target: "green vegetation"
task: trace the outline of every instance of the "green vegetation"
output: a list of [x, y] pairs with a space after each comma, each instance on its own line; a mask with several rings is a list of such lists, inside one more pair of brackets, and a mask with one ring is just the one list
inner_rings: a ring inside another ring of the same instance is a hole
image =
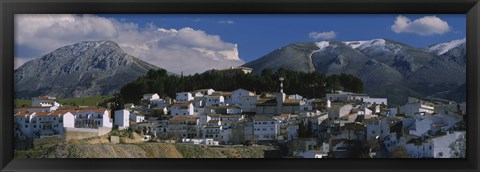
[[190, 91], [198, 89], [211, 88], [215, 90], [228, 91], [232, 91], [241, 88], [259, 93], [264, 92], [275, 92], [279, 91], [279, 78], [284, 76], [284, 92], [287, 94], [298, 94], [304, 97], [310, 98], [319, 97], [324, 97], [327, 92], [331, 92], [337, 90], [341, 90], [359, 93], [363, 92], [363, 82], [359, 79], [349, 74], [332, 75], [328, 76], [317, 72], [308, 73], [291, 71], [280, 69], [274, 72], [270, 69], [264, 69], [260, 75], [246, 74], [239, 72], [233, 75], [223, 71], [213, 70], [205, 72], [201, 74], [197, 74], [186, 76], [179, 76], [167, 75], [166, 70], [151, 70], [145, 75], [138, 78], [138, 79], [127, 84], [123, 87], [118, 95], [118, 101], [116, 101], [120, 106], [124, 103], [138, 103], [144, 94], [153, 93], [157, 93], [162, 97], [168, 96], [174, 98], [177, 92]]
[[86, 97], [72, 98], [58, 99], [58, 102], [61, 104], [77, 106], [94, 106], [98, 105], [102, 103], [106, 100], [113, 98], [113, 96], [92, 96], [90, 97]]
[[[105, 102], [113, 98], [113, 96], [92, 96], [88, 97], [70, 98], [61, 99], [57, 99], [56, 101], [63, 105], [80, 106], [95, 106], [105, 104]], [[31, 107], [32, 100], [22, 100], [18, 99], [13, 103], [15, 103], [15, 107]]]

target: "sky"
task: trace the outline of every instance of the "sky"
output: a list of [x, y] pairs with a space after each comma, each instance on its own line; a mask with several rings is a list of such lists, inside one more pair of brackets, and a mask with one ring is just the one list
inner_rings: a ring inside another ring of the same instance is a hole
[[465, 14], [381, 14], [350, 14], [346, 15], [310, 14], [186, 14], [160, 14], [156, 15], [146, 14], [139, 15], [125, 14], [93, 15], [89, 14], [74, 15], [44, 14], [29, 15], [18, 14], [15, 17], [15, 68], [30, 60], [40, 57], [61, 47], [83, 41], [110, 40], [117, 42], [123, 50], [134, 56], [175, 73], [193, 74], [214, 68], [221, 69], [240, 65], [259, 58], [276, 49], [298, 42], [317, 42], [326, 40], [347, 41], [368, 40], [380, 38], [389, 39], [408, 44], [415, 47], [424, 47], [435, 44], [465, 38], [466, 32]]

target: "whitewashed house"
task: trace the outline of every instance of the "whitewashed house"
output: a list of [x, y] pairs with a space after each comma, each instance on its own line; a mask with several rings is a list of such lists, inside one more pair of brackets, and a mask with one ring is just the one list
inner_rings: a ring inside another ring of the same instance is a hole
[[30, 112], [24, 111], [16, 113], [14, 121], [15, 122], [14, 129], [14, 133], [16, 138], [27, 139], [35, 139], [40, 138], [44, 136], [55, 136], [53, 135], [64, 137], [64, 128], [74, 128], [74, 118], [73, 114], [68, 111], [59, 110], [54, 112]]
[[225, 100], [223, 96], [221, 95], [212, 95], [208, 96], [205, 96], [206, 100], [205, 102], [205, 106], [216, 106], [223, 105]]
[[298, 133], [299, 125], [297, 124], [291, 124], [293, 125], [288, 125], [287, 128], [287, 140], [299, 139], [298, 138]]
[[254, 96], [256, 95], [252, 96], [243, 96], [241, 99], [240, 107], [242, 110], [242, 112], [256, 112], [256, 103], [258, 99], [258, 96]]
[[143, 95], [143, 100], [149, 100], [150, 101], [160, 99], [159, 95], [156, 93], [152, 93], [154, 94], [147, 94]]
[[385, 137], [389, 136], [390, 134], [390, 125], [388, 122], [387, 118], [380, 118], [382, 119], [376, 118], [372, 118], [366, 121], [367, 142], [368, 141], [374, 140], [378, 138], [379, 141], [384, 141]]
[[345, 116], [349, 114], [350, 114], [351, 111], [353, 107], [351, 104], [344, 104], [346, 105], [340, 104], [342, 105], [334, 105], [330, 107], [327, 107], [328, 117], [331, 122], [331, 124], [339, 124], [340, 122], [340, 118]]
[[399, 110], [400, 111], [396, 113], [402, 114], [413, 115], [417, 113], [423, 113], [421, 112], [428, 113], [434, 113], [434, 107], [432, 104], [424, 102], [414, 102], [412, 103], [408, 103], [402, 106], [400, 106]]
[[187, 92], [179, 92], [181, 93], [176, 93], [176, 103], [184, 103], [188, 101], [194, 100], [194, 98], [192, 94], [193, 93]]
[[198, 92], [202, 94], [204, 96], [213, 95], [211, 94], [215, 92], [216, 91], [210, 88], [207, 89], [201, 89], [192, 91], [195, 93]]
[[222, 128], [221, 124], [220, 126], [208, 126], [204, 127], [205, 135], [206, 138], [210, 138], [216, 140], [216, 141], [220, 141], [223, 140], [221, 133], [222, 129]]
[[60, 105], [59, 103], [55, 101], [55, 97], [45, 96], [44, 97], [40, 97], [34, 98], [32, 100], [32, 107], [53, 107], [51, 106], [59, 107]]
[[[413, 158], [450, 158], [459, 157], [458, 153], [465, 155], [465, 149], [455, 148], [457, 145], [455, 144], [462, 144], [461, 140], [465, 141], [465, 131], [458, 131], [456, 132], [450, 132], [445, 135], [436, 137], [423, 141], [417, 140], [413, 140], [406, 144], [405, 147], [409, 156]], [[465, 142], [462, 143], [465, 144]]]
[[129, 117], [130, 121], [138, 123], [141, 122], [146, 122], [145, 120], [145, 116], [140, 114], [137, 112], [132, 112]]
[[254, 137], [256, 141], [275, 140], [276, 140], [279, 134], [279, 126], [278, 121], [274, 120], [272, 117], [260, 115], [256, 114], [258, 115], [253, 118], [253, 123]]
[[176, 103], [171, 106], [171, 115], [174, 116], [191, 116], [195, 114], [194, 111], [194, 107], [192, 102], [186, 102], [182, 103]]
[[[102, 108], [84, 108], [86, 109], [81, 109], [72, 111], [73, 116], [74, 114], [75, 120], [75, 128], [96, 128], [105, 127], [112, 128], [112, 121], [110, 116], [111, 114], [110, 110]], [[128, 117], [127, 115], [127, 119], [128, 121]]]
[[232, 96], [231, 101], [230, 103], [234, 104], [241, 105], [242, 101], [242, 98], [246, 96], [255, 96], [255, 94], [253, 92], [240, 88], [239, 89], [232, 91]]
[[405, 124], [407, 124], [407, 121], [412, 121], [410, 120], [404, 120], [403, 119], [405, 128], [409, 130], [409, 134], [414, 135], [418, 137], [424, 137], [431, 133], [432, 132], [428, 132], [431, 131], [433, 126], [433, 121], [429, 118], [417, 118], [413, 120], [413, 125], [406, 125]]
[[326, 98], [329, 100], [334, 101], [338, 101], [355, 100], [361, 100], [365, 99], [370, 98], [369, 96], [365, 94], [361, 94], [348, 92], [339, 91], [336, 93], [331, 94], [333, 93], [326, 94]]
[[169, 123], [167, 131], [169, 136], [175, 138], [193, 138], [198, 137], [200, 133], [200, 129], [198, 125], [199, 123], [199, 117], [197, 116], [175, 116], [169, 119]]
[[124, 110], [118, 110], [114, 112], [115, 114], [115, 119], [114, 124], [118, 126], [119, 129], [125, 129], [129, 127], [129, 120], [130, 112], [128, 110], [122, 109]]

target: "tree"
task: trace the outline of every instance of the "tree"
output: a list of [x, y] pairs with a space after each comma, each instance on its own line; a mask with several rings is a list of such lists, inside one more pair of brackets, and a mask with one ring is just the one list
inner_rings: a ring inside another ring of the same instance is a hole
[[466, 156], [466, 139], [464, 138], [459, 138], [454, 142], [449, 145], [450, 150], [451, 158], [465, 158]]
[[398, 147], [392, 150], [392, 158], [410, 158], [410, 157], [407, 152], [407, 150], [403, 147]]

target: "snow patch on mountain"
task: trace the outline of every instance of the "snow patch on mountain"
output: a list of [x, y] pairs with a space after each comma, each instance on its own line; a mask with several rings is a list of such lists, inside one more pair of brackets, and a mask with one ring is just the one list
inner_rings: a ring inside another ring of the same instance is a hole
[[344, 44], [349, 46], [355, 49], [361, 49], [361, 50], [366, 48], [374, 46], [383, 47], [386, 45], [386, 41], [383, 39], [372, 39], [374, 40], [358, 41], [347, 41], [343, 42]]
[[319, 42], [316, 42], [315, 45], [320, 49], [316, 50], [314, 51], [316, 52], [321, 51], [327, 47], [331, 45], [330, 44], [328, 41], [323, 41]]
[[426, 51], [429, 52], [437, 54], [437, 55], [441, 55], [456, 47], [457, 47], [465, 43], [466, 42], [466, 38], [462, 38], [464, 39], [455, 40], [448, 42], [437, 44], [426, 48]]

